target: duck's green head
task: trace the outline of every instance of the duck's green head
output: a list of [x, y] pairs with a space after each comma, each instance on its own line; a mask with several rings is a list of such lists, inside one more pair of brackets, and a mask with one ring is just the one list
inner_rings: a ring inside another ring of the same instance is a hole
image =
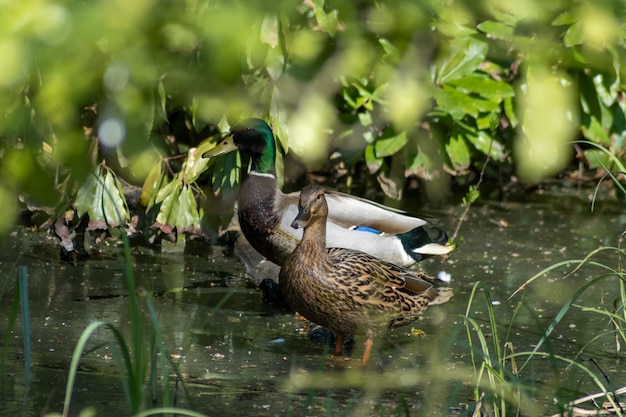
[[235, 150], [245, 153], [251, 157], [251, 167], [252, 171], [263, 173], [275, 173], [275, 167], [276, 147], [272, 130], [266, 122], [257, 118], [250, 118], [239, 123], [232, 128], [230, 134], [219, 142], [215, 147], [203, 154], [203, 157], [213, 157], [228, 153]]

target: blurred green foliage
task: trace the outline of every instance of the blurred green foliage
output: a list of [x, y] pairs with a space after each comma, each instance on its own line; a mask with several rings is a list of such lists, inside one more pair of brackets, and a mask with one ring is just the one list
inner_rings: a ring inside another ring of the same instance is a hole
[[[199, 226], [199, 182], [210, 182], [216, 190], [236, 186], [242, 161], [231, 155], [227, 161], [186, 161], [179, 156], [198, 158], [197, 147], [210, 148], [202, 140], [227, 130], [230, 124], [244, 117], [259, 116], [270, 121], [282, 149], [297, 155], [311, 168], [342, 166], [342, 172], [355, 172], [364, 166], [389, 196], [400, 199], [407, 177], [423, 179], [429, 194], [446, 193], [447, 177], [463, 178], [481, 169], [488, 156], [495, 167], [513, 166], [522, 181], [535, 182], [561, 172], [573, 158], [572, 140], [584, 139], [594, 146], [579, 145], [577, 156], [592, 169], [615, 167], [615, 161], [623, 162], [626, 133], [623, 75], [625, 6], [621, 0], [481, 1], [401, 0], [358, 2], [344, 0], [266, 1], [26, 0], [0, 2], [0, 194], [4, 207], [0, 230], [6, 230], [13, 222], [23, 201], [56, 215], [76, 200], [86, 202], [89, 196], [75, 195], [94, 186], [80, 187], [97, 167], [143, 189], [141, 201], [158, 223], [195, 233]], [[124, 211], [125, 201], [112, 200], [101, 212]], [[112, 187], [121, 190], [111, 178]]]

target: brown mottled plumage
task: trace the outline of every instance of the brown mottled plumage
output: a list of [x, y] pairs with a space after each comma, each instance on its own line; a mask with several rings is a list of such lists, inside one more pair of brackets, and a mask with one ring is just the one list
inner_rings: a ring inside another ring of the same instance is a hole
[[292, 224], [293, 228], [304, 227], [304, 234], [293, 253], [287, 257], [280, 271], [280, 287], [285, 298], [292, 308], [309, 320], [335, 331], [338, 336], [335, 354], [341, 354], [344, 334], [365, 334], [367, 338], [362, 363], [367, 363], [371, 351], [372, 337], [377, 331], [410, 323], [430, 305], [446, 302], [452, 295], [451, 288], [435, 287], [435, 279], [424, 274], [409, 271], [401, 267], [378, 259], [365, 253], [345, 248], [326, 248], [326, 221], [328, 209], [323, 189], [315, 185], [309, 185], [302, 190], [299, 203], [299, 212]]

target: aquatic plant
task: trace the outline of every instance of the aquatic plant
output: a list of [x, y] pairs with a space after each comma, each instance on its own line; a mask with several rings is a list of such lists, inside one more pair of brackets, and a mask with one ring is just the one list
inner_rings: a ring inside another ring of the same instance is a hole
[[[0, 5], [0, 50], [3, 56], [0, 85], [0, 194], [5, 214], [0, 220], [0, 231], [6, 231], [22, 209], [38, 210], [55, 219], [70, 209], [90, 214], [93, 224], [107, 221], [106, 210], [83, 210], [73, 205], [96, 200], [89, 172], [110, 170], [123, 185], [141, 189], [141, 205], [117, 202], [130, 208], [130, 216], [148, 214], [144, 231], [175, 240], [174, 232], [197, 235], [205, 212], [197, 199], [219, 191], [227, 197], [239, 181], [239, 169], [245, 162], [234, 157], [216, 163], [199, 157], [203, 140], [224, 134], [233, 122], [253, 114], [272, 123], [281, 149], [296, 155], [312, 170], [327, 165], [339, 187], [366, 190], [376, 184], [390, 199], [402, 199], [408, 182], [421, 184], [429, 197], [442, 198], [456, 179], [463, 185], [473, 181], [488, 155], [494, 166], [487, 176], [511, 178], [514, 171], [523, 181], [536, 182], [561, 172], [574, 158], [571, 140], [586, 139], [576, 146], [581, 163], [592, 170], [601, 169], [598, 160], [611, 169], [624, 162], [623, 49], [623, 8], [605, 1], [536, 2], [530, 10], [502, 1], [454, 2], [447, 4], [439, 1], [355, 3], [346, 0], [291, 2], [189, 2], [182, 6], [145, 0], [132, 5], [121, 2], [95, 2], [88, 5], [43, 0], [39, 2], [10, 2]], [[70, 59], [79, 49], [86, 59]], [[111, 192], [120, 187], [106, 180]], [[606, 149], [615, 157], [604, 158]]]

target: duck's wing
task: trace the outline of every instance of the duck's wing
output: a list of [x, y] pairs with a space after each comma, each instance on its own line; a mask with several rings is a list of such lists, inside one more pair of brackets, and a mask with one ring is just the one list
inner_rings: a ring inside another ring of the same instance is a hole
[[[327, 250], [336, 266], [329, 275], [337, 284], [362, 302], [387, 305], [391, 308], [397, 308], [400, 302], [403, 310], [420, 310], [431, 304], [440, 304], [445, 302], [453, 295], [450, 288], [437, 286], [442, 281], [423, 273], [414, 273], [396, 265], [373, 257], [368, 254], [343, 248], [331, 248]], [[418, 304], [402, 302], [406, 299], [420, 299], [425, 301]]]
[[334, 191], [327, 191], [325, 194], [329, 209], [329, 221], [349, 229], [361, 227], [367, 227], [384, 233], [393, 234], [399, 234], [408, 232], [413, 229], [423, 226], [429, 222], [420, 218], [409, 215], [406, 212], [358, 197]]
[[[449, 253], [454, 247], [446, 244], [448, 236], [441, 230], [429, 225], [425, 227], [427, 222], [419, 218], [403, 214], [404, 212], [377, 204], [364, 199], [337, 192], [329, 192], [326, 196], [329, 207], [329, 214], [327, 226], [327, 247], [338, 247], [347, 248], [367, 253], [377, 258], [403, 266], [408, 266], [431, 255], [441, 255]], [[277, 194], [276, 207], [279, 215], [280, 223], [280, 233], [298, 241], [302, 238], [302, 229], [292, 229], [291, 224], [298, 212], [297, 208], [299, 192], [287, 194]]]

